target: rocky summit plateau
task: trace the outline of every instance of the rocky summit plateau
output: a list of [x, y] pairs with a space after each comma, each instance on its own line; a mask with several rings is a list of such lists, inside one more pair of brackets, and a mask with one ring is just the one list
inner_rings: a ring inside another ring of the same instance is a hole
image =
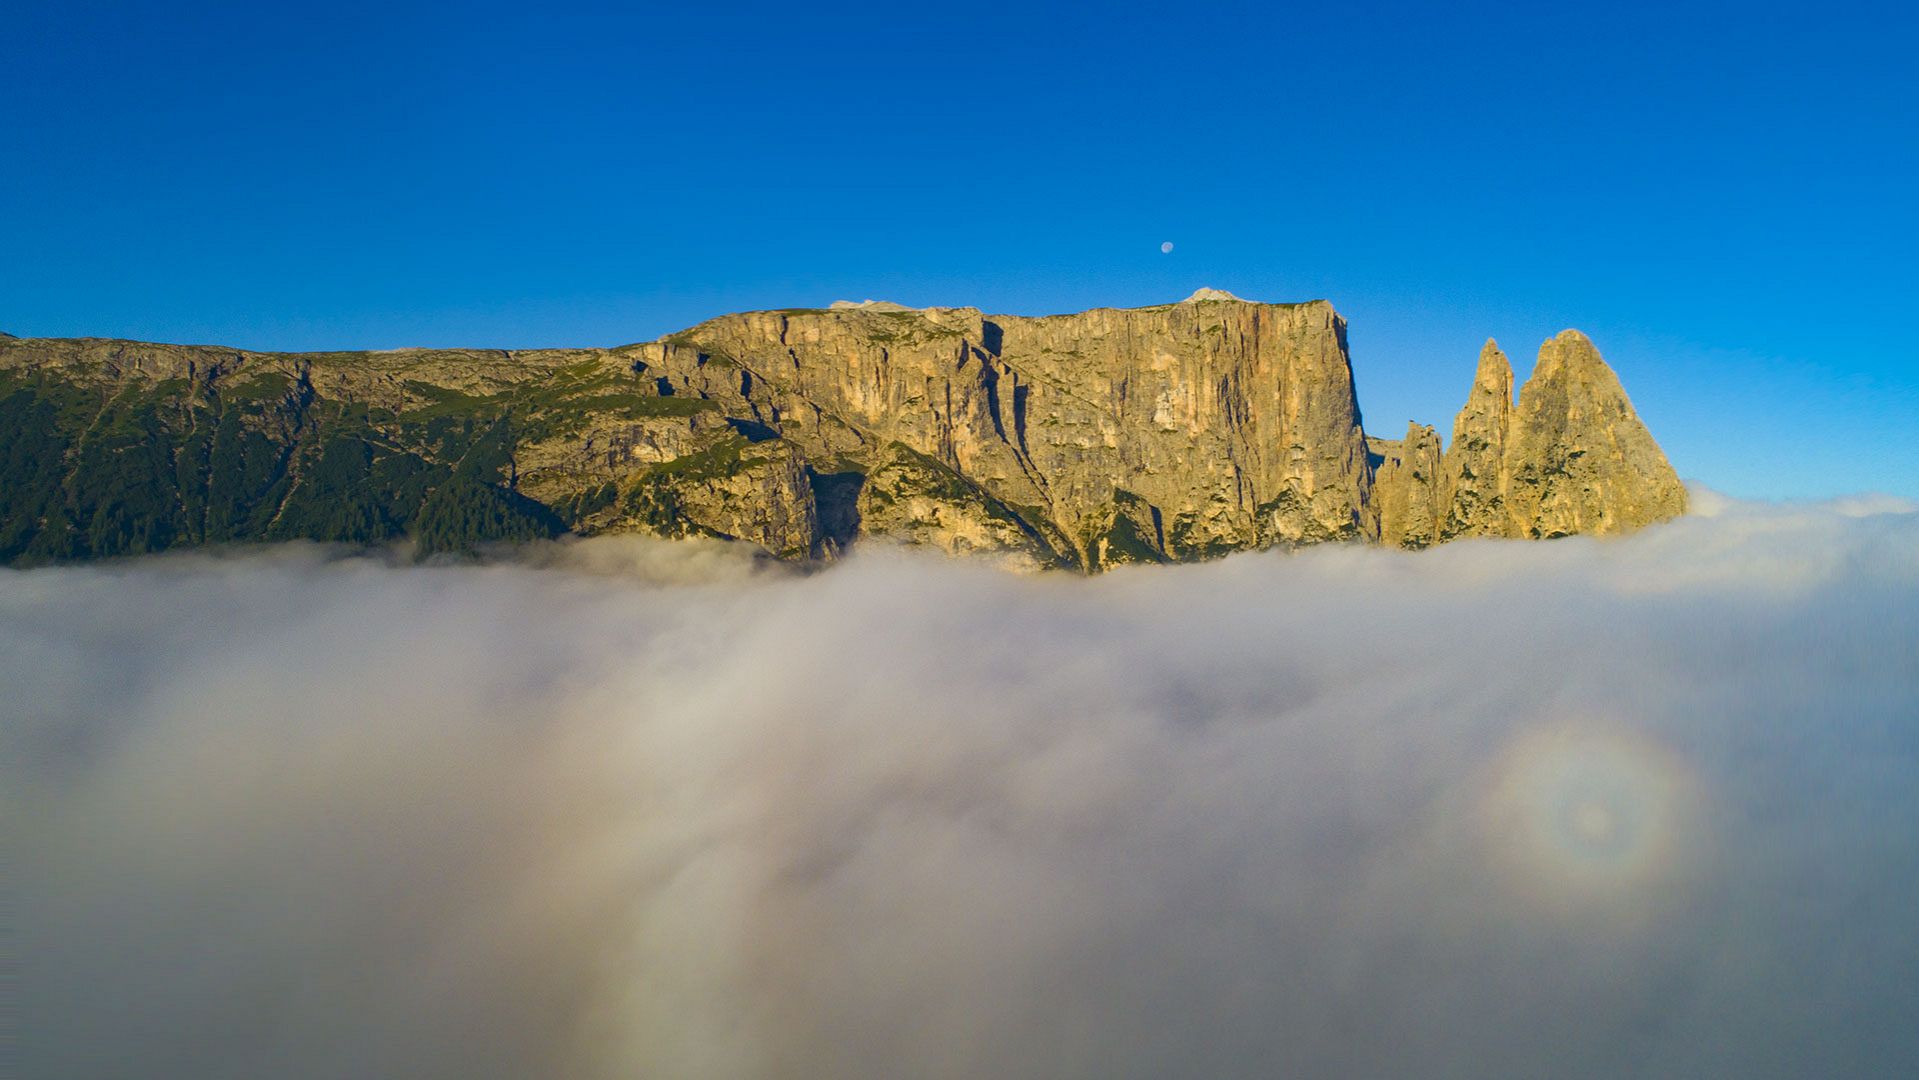
[[1495, 343], [1487, 342], [1447, 445], [1434, 427], [1414, 424], [1396, 441], [1363, 431], [1344, 323], [1329, 302], [1263, 303], [1204, 288], [1182, 303], [1041, 317], [987, 315], [974, 308], [911, 308], [881, 300], [725, 315], [648, 343], [611, 348], [511, 350], [429, 349], [295, 354], [98, 339], [0, 338], [0, 560], [16, 564], [126, 555], [194, 545], [303, 539], [365, 544], [407, 540], [424, 554], [571, 533], [715, 537], [751, 543], [782, 559], [831, 560], [870, 537], [992, 557], [1020, 567], [1095, 571], [1121, 563], [1195, 561], [1244, 550], [1348, 540], [1417, 548], [1465, 537], [1541, 538], [1623, 532], [1685, 512], [1686, 492], [1592, 342], [1572, 329], [1549, 340], [1515, 401], [1513, 368]]

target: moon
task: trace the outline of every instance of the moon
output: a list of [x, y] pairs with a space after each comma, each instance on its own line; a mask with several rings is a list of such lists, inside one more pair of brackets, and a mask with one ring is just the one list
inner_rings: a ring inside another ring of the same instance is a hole
[[1171, 253], [1174, 248], [1174, 244], [1170, 241], [1161, 243], [1160, 250], [1163, 253]]

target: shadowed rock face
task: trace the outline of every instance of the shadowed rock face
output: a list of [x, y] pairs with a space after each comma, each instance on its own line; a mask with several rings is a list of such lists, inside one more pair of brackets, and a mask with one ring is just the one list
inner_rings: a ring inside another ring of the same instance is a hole
[[861, 538], [886, 538], [1037, 567], [1196, 560], [1238, 550], [1339, 540], [1379, 540], [1415, 548], [1457, 537], [1616, 532], [1683, 511], [1684, 492], [1592, 345], [1572, 331], [1550, 342], [1515, 408], [1510, 365], [1490, 342], [1447, 451], [1432, 428], [1413, 425], [1404, 443], [1367, 439], [1361, 428], [1343, 322], [1328, 303], [1263, 304], [1207, 289], [1178, 304], [1035, 318], [987, 316], [972, 308], [909, 309], [883, 302], [723, 316], [654, 342], [612, 349], [285, 354], [88, 339], [0, 340], [0, 559], [19, 562], [116, 555], [199, 543], [306, 538], [364, 543], [411, 537], [427, 552], [573, 531], [703, 535], [750, 541], [783, 558], [830, 558]]

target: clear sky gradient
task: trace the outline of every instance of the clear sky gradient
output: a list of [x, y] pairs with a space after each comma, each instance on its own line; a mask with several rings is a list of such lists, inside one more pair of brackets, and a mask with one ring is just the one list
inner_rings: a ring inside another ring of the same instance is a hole
[[751, 7], [687, 3], [541, 11], [518, 5], [7, 4], [0, 106], [0, 329], [21, 335], [125, 337], [281, 349], [615, 344], [650, 338], [726, 311], [873, 297], [1026, 314], [1168, 302], [1206, 284], [1264, 300], [1331, 299], [1346, 316], [1367, 429], [1396, 438], [1412, 418], [1449, 430], [1484, 338], [1498, 337], [1523, 378], [1542, 339], [1569, 325], [1593, 336], [1683, 476], [1736, 495], [1798, 498], [1872, 489], [1919, 497], [1919, 272], [1918, 18], [1901, 5], [1381, 5], [1325, 1], [1308, 5]]

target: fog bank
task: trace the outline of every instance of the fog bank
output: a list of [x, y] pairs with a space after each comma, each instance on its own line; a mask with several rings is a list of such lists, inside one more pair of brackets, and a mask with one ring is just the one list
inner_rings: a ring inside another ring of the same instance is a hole
[[1897, 1076], [1919, 1059], [1919, 513], [1899, 499], [1759, 506], [1699, 493], [1699, 514], [1619, 541], [1465, 542], [1422, 553], [1328, 547], [1105, 575], [1020, 577], [932, 556], [872, 549], [822, 574], [798, 575], [721, 548], [625, 539], [547, 546], [504, 564], [414, 567], [307, 547], [0, 573], [0, 792], [16, 964], [17, 1061], [26, 1077]]

